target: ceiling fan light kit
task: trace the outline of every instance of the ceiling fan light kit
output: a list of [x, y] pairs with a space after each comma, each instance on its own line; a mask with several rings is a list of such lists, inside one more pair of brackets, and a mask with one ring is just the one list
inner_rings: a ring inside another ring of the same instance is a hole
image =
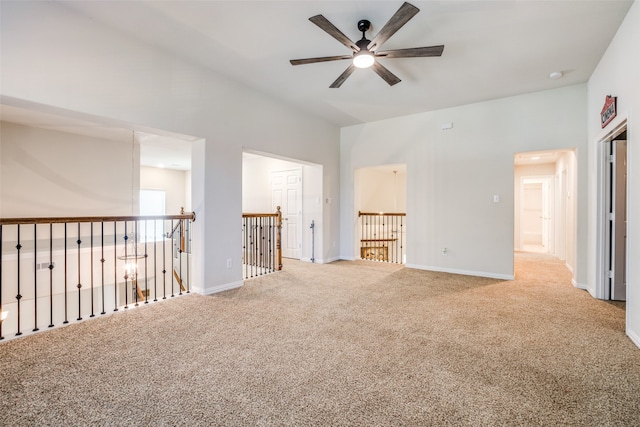
[[362, 33], [362, 39], [354, 43], [336, 27], [322, 15], [314, 16], [308, 19], [352, 51], [352, 55], [346, 55], [290, 60], [291, 65], [298, 65], [348, 59], [353, 59], [348, 68], [331, 84], [330, 88], [339, 88], [356, 68], [371, 68], [384, 80], [391, 86], [400, 82], [401, 80], [380, 63], [377, 58], [433, 57], [442, 55], [444, 45], [382, 51], [378, 50], [384, 43], [414, 16], [420, 11], [417, 7], [405, 2], [389, 20], [372, 40], [368, 40], [365, 34], [370, 28], [370, 21], [363, 19], [358, 22], [357, 27]]

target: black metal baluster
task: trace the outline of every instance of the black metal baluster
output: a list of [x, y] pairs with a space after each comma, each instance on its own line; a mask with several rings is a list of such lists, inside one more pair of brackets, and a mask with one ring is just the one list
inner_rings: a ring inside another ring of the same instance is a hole
[[166, 299], [166, 245], [166, 241], [168, 237], [166, 234], [166, 230], [165, 228], [166, 224], [166, 220], [164, 220], [163, 223], [163, 246], [162, 244], [163, 252], [163, 271], [162, 269], [163, 277], [163, 299]]
[[261, 276], [264, 272], [263, 254], [264, 238], [263, 219], [261, 216], [259, 219], [259, 229], [260, 231], [259, 236], [260, 240], [259, 241], [259, 258], [258, 262], [259, 266], [259, 273]]
[[179, 269], [178, 267], [180, 281], [179, 282], [179, 295], [182, 295], [183, 280], [182, 271], [182, 260], [184, 232], [184, 224], [183, 220], [179, 220], [180, 222], [179, 245], [179, 258], [178, 256], [179, 264]]
[[128, 237], [127, 230], [127, 221], [124, 221], [124, 274], [124, 286], [125, 300], [125, 304], [124, 309], [128, 309], [128, 268], [127, 263], [128, 259], [127, 246]]
[[21, 310], [20, 301], [22, 297], [20, 293], [20, 251], [22, 247], [20, 243], [20, 223], [17, 226], [17, 243], [16, 247], [17, 251], [17, 293], [16, 297], [17, 301], [17, 331], [16, 336], [19, 336], [23, 334], [20, 330], [20, 325], [21, 315], [20, 308]]
[[102, 309], [101, 313], [102, 315], [106, 314], [105, 307], [105, 276], [104, 265], [105, 261], [104, 254], [104, 222], [101, 222], [101, 257], [100, 262], [101, 260], [101, 289]]
[[144, 251], [145, 269], [145, 304], [149, 304], [148, 297], [149, 293], [148, 286], [148, 244], [147, 246], [148, 240], [148, 224], [147, 220], [144, 221], [145, 233]]
[[243, 261], [245, 273], [244, 274], [244, 279], [248, 278], [248, 250], [247, 246], [248, 238], [248, 225], [247, 227], [248, 218], [246, 217], [244, 218], [243, 219], [243, 238], [244, 236], [243, 243]]
[[186, 246], [187, 252], [186, 250], [187, 256], [187, 269], [186, 273], [187, 279], [187, 293], [190, 293], [190, 255], [191, 241], [190, 243], [191, 237], [191, 221], [187, 220], [188, 227], [186, 233]]
[[68, 286], [67, 267], [67, 224], [65, 221], [64, 226], [64, 313], [64, 319], [63, 324], [69, 323], [68, 318], [68, 297], [67, 290]]
[[81, 237], [81, 224], [82, 223], [78, 222], [78, 241], [77, 239], [78, 250], [77, 254], [78, 260], [78, 264], [77, 268], [78, 274], [77, 273], [78, 281], [77, 285], [78, 293], [78, 314], [77, 321], [82, 320], [81, 313], [81, 287], [82, 289], [81, 280], [81, 242], [82, 244]]
[[273, 223], [274, 219], [273, 217], [269, 217], [269, 224], [268, 245], [269, 256], [268, 258], [269, 268], [269, 272], [273, 272], [274, 271], [273, 248]]
[[39, 331], [37, 317], [37, 224], [34, 224], [34, 234], [33, 238], [34, 244], [34, 327], [33, 332]]
[[154, 302], [157, 302], [157, 248], [157, 220], [154, 220], [154, 270], [153, 268], [154, 274]]
[[402, 263], [404, 259], [403, 256], [403, 221], [404, 217], [401, 217], [400, 220], [400, 251], [401, 261]]
[[49, 254], [50, 256], [48, 269], [49, 267], [50, 285], [50, 323], [47, 327], [54, 327], [53, 318], [53, 268], [54, 268], [52, 251], [53, 243], [53, 225], [51, 222], [49, 227], [50, 233], [50, 238], [49, 236], [50, 243], [49, 247], [50, 249]]
[[394, 261], [399, 264], [398, 257], [398, 237], [397, 233], [398, 227], [398, 223], [399, 217], [395, 216], [397, 217], [394, 217], [394, 223], [393, 227], [394, 233], [393, 239], [394, 237], [394, 244], [393, 242], [394, 248]]
[[258, 251], [257, 239], [256, 236], [258, 232], [258, 219], [254, 217], [253, 222], [253, 235], [251, 241], [252, 239], [253, 251], [253, 260], [252, 264], [253, 270], [252, 277], [257, 277], [258, 275], [257, 265]]
[[118, 289], [117, 266], [117, 221], [114, 221], [114, 311], [115, 312], [119, 310], [118, 305], [117, 291]]
[[172, 232], [171, 234], [172, 242], [171, 263], [172, 272], [171, 273], [171, 297], [175, 297], [174, 290], [174, 275], [175, 270], [174, 261], [174, 257], [173, 246], [175, 241], [174, 232], [174, 222], [172, 218], [171, 220], [171, 228]]
[[94, 236], [93, 221], [90, 224], [90, 235], [91, 233], [90, 242], [90, 282], [91, 308], [91, 312], [90, 317], [95, 317], [94, 308]]
[[138, 280], [138, 267], [137, 263], [138, 255], [138, 237], [139, 225], [137, 220], [134, 220], [134, 227], [134, 261], [128, 264], [131, 268], [132, 280], [132, 291], [134, 295], [135, 301], [134, 307], [139, 305], [138, 296], [139, 287]]

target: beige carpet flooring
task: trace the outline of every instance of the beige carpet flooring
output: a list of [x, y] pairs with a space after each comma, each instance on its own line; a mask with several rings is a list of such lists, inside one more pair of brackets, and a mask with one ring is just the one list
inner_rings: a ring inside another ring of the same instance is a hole
[[516, 254], [516, 281], [505, 281], [415, 270], [372, 262], [339, 262], [323, 265], [287, 261], [283, 272], [250, 280], [242, 288], [210, 296], [186, 296], [0, 344], [0, 425], [13, 426], [404, 426], [640, 426], [640, 351], [624, 334], [624, 304], [599, 301], [570, 285], [570, 276], [561, 263], [540, 254]]

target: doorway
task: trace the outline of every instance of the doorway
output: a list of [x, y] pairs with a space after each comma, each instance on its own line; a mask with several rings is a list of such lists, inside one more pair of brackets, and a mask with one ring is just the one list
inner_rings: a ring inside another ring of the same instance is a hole
[[283, 257], [310, 262], [326, 263], [323, 253], [323, 233], [325, 216], [323, 198], [323, 166], [298, 160], [279, 157], [272, 154], [245, 150], [243, 154], [242, 181], [242, 213], [275, 213], [277, 205], [281, 207], [282, 216], [281, 247]]
[[404, 264], [407, 258], [407, 229], [406, 212], [407, 202], [406, 197], [407, 169], [405, 164], [390, 164], [356, 169], [354, 173], [354, 212], [357, 216], [354, 220], [354, 246], [356, 258]]
[[577, 178], [577, 165], [576, 154], [573, 149], [516, 153], [514, 157], [514, 249], [518, 251], [552, 255], [564, 261], [568, 269], [572, 272], [575, 264], [576, 242], [576, 215], [577, 209], [575, 195]]
[[627, 231], [627, 135], [625, 126], [612, 137], [603, 141], [602, 153], [603, 203], [604, 212], [602, 216], [603, 220], [604, 240], [603, 244], [604, 262], [603, 270], [604, 274], [604, 299], [622, 301], [626, 301]]

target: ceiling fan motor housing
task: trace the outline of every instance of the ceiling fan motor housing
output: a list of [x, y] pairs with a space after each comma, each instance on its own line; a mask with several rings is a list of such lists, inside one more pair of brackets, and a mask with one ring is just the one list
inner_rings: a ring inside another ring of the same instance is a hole
[[358, 22], [358, 30], [364, 33], [365, 32], [369, 30], [371, 24], [369, 20], [363, 19]]

